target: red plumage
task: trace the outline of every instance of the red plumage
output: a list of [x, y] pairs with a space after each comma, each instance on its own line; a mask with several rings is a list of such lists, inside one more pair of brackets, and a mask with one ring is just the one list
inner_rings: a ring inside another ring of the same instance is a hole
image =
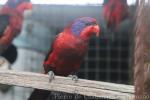
[[72, 35], [72, 34], [61, 33], [56, 39], [52, 47], [53, 50], [52, 51], [48, 58], [48, 59], [45, 60], [44, 65], [44, 66], [46, 73], [49, 71], [47, 67], [52, 67], [49, 69], [53, 69], [54, 73], [58, 75], [62, 75], [65, 76], [69, 75], [72, 72], [74, 72], [78, 70], [85, 54], [87, 50], [87, 43], [81, 39]]
[[[53, 70], [55, 74], [59, 75], [66, 76], [72, 73], [77, 71], [78, 70], [86, 52], [87, 51], [88, 41], [90, 37], [93, 33], [91, 32], [95, 32], [98, 33], [99, 31], [98, 25], [91, 25], [86, 27], [81, 31], [79, 36], [74, 35], [70, 28], [72, 27], [67, 27], [63, 32], [59, 34], [52, 45], [51, 51], [48, 55], [47, 59], [45, 59], [44, 64], [45, 73], [49, 72], [49, 69], [51, 69]], [[89, 19], [96, 24], [96, 20], [94, 19], [89, 18]], [[88, 18], [85, 18], [85, 20], [88, 19]], [[96, 26], [96, 28], [94, 27]]]
[[[3, 32], [1, 31], [2, 32], [0, 38], [0, 45], [2, 45], [2, 47], [7, 48], [8, 48], [10, 44], [11, 44], [13, 40], [21, 31], [22, 26], [23, 22], [23, 12], [28, 9], [32, 9], [32, 4], [29, 2], [24, 2], [22, 1], [21, 3], [17, 4], [17, 6], [15, 0], [14, 3], [12, 0], [8, 0], [6, 4], [4, 5], [0, 11], [0, 17], [3, 16], [9, 16], [9, 19], [5, 22], [8, 22], [7, 25], [5, 24], [3, 25], [6, 25], [6, 27], [2, 27], [6, 29], [0, 29], [1, 30], [3, 30]], [[16, 6], [14, 7], [9, 6], [12, 5], [16, 5]], [[4, 49], [2, 48], [0, 48], [0, 49]], [[0, 50], [0, 51], [4, 51], [2, 50]]]
[[[67, 27], [66, 27], [62, 33], [58, 34], [51, 47], [51, 49], [46, 58], [43, 64], [45, 71], [45, 73], [48, 73], [49, 71], [53, 71], [56, 75], [67, 76], [72, 73], [77, 71], [79, 69], [86, 52], [87, 52], [88, 46], [88, 42], [91, 36], [94, 34], [98, 36], [100, 31], [99, 27], [96, 22], [96, 19], [88, 17], [84, 17], [75, 20]], [[47, 100], [48, 95], [50, 92], [42, 90], [35, 90], [33, 92], [28, 100]], [[43, 93], [44, 92], [46, 93]]]
[[107, 28], [114, 29], [116, 29], [121, 22], [126, 19], [129, 15], [129, 8], [127, 4], [127, 0], [106, 0], [104, 3], [103, 11], [103, 15], [107, 24]]

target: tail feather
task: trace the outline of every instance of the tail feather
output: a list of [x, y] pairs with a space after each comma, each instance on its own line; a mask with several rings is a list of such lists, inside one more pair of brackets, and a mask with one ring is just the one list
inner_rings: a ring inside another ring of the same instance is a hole
[[32, 93], [28, 99], [29, 100], [48, 100], [46, 99], [50, 96], [48, 95], [52, 92], [45, 90], [35, 89]]

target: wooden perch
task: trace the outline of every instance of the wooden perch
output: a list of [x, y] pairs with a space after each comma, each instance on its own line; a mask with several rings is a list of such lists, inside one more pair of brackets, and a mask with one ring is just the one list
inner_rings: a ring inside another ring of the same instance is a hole
[[57, 91], [69, 93], [75, 93], [87, 96], [98, 97], [103, 97], [115, 99], [124, 100], [133, 100], [134, 89], [133, 86], [125, 85], [110, 83], [96, 81], [92, 81], [83, 79], [79, 79], [77, 83], [73, 82], [71, 78], [67, 77], [65, 77], [55, 76], [55, 79], [51, 82], [49, 82], [49, 76], [47, 75], [35, 73], [27, 72], [14, 71], [6, 70], [0, 70], [0, 84], [12, 85], [24, 87], [31, 88], [43, 89], [44, 90]]

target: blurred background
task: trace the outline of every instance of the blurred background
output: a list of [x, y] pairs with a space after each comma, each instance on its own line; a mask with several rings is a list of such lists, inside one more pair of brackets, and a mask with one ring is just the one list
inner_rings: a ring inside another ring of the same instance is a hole
[[[97, 19], [101, 29], [100, 37], [97, 40], [93, 37], [90, 41], [89, 48], [88, 52], [80, 69], [78, 73], [78, 77], [85, 79], [101, 81], [117, 83], [126, 84], [133, 84], [132, 79], [133, 79], [132, 74], [132, 66], [133, 44], [134, 18], [136, 7], [136, 0], [127, 0], [129, 7], [130, 17], [120, 23], [118, 31], [116, 32], [107, 29], [106, 23], [103, 16], [102, 17], [103, 0], [44, 0], [31, 0], [34, 8], [30, 11], [24, 11], [24, 20], [22, 29], [20, 35], [12, 42], [16, 46], [17, 54], [15, 62], [12, 64], [11, 69], [14, 70], [30, 71], [31, 72], [43, 73], [43, 69], [42, 64], [48, 51], [50, 48], [52, 42], [57, 34], [61, 32], [67, 24], [72, 20], [79, 17], [86, 16], [93, 17]], [[23, 88], [19, 87], [11, 87], [6, 91], [1, 91], [0, 96], [4, 100], [26, 100], [31, 93], [32, 89]], [[1, 7], [5, 4], [6, 0], [0, 0]]]

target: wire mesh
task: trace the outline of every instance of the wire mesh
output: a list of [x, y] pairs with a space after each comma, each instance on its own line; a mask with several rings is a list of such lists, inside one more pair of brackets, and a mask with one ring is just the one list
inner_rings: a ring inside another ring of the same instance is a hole
[[[42, 65], [41, 64], [44, 58], [44, 57], [45, 56], [37, 51], [44, 52], [46, 56], [45, 49], [45, 48], [50, 47], [51, 42], [54, 38], [57, 33], [61, 32], [63, 28], [69, 20], [76, 18], [83, 14], [87, 16], [91, 16], [96, 18], [99, 19], [98, 13], [99, 14], [100, 13], [99, 6], [90, 6], [84, 7], [78, 6], [79, 7], [64, 6], [60, 7], [62, 8], [55, 6], [43, 6], [39, 5], [33, 10], [35, 11], [27, 20], [26, 26], [30, 26], [27, 23], [29, 22], [29, 24], [34, 23], [33, 26], [33, 30], [28, 29], [31, 27], [24, 27], [24, 29], [21, 34], [15, 42], [19, 48], [20, 58], [18, 55], [18, 60], [17, 60], [19, 64], [14, 65], [14, 69], [17, 70], [16, 69], [28, 71], [37, 71], [36, 67], [42, 67]], [[114, 33], [109, 32], [105, 31], [107, 32], [102, 33], [101, 37], [97, 39], [93, 38], [90, 41], [88, 52], [78, 73], [78, 77], [93, 80], [112, 82], [118, 83], [129, 84], [131, 83], [132, 65], [131, 63], [132, 59], [132, 44], [131, 40], [133, 39], [130, 32], [132, 31], [123, 33], [124, 32]], [[8, 94], [11, 94], [9, 99], [5, 99], [8, 100], [21, 100], [27, 100], [27, 99], [30, 94], [32, 90], [33, 89], [26, 89], [15, 87], [13, 88], [15, 89], [11, 89]], [[45, 37], [41, 35], [46, 33], [49, 37], [48, 36], [44, 41], [43, 37], [44, 39]], [[44, 29], [48, 27], [51, 29]], [[81, 13], [79, 11], [82, 9]], [[46, 44], [44, 48], [44, 45], [42, 44]], [[127, 30], [130, 27], [128, 26]], [[5, 97], [7, 96], [3, 96], [1, 97]], [[23, 66], [19, 66], [22, 65], [23, 63]], [[47, 38], [48, 41], [46, 41]], [[48, 9], [46, 8], [49, 7]], [[73, 10], [74, 12], [71, 11]], [[51, 24], [50, 26], [48, 25]], [[37, 30], [39, 29], [40, 31]], [[35, 37], [37, 36], [38, 38]], [[20, 41], [22, 42], [17, 42]]]

